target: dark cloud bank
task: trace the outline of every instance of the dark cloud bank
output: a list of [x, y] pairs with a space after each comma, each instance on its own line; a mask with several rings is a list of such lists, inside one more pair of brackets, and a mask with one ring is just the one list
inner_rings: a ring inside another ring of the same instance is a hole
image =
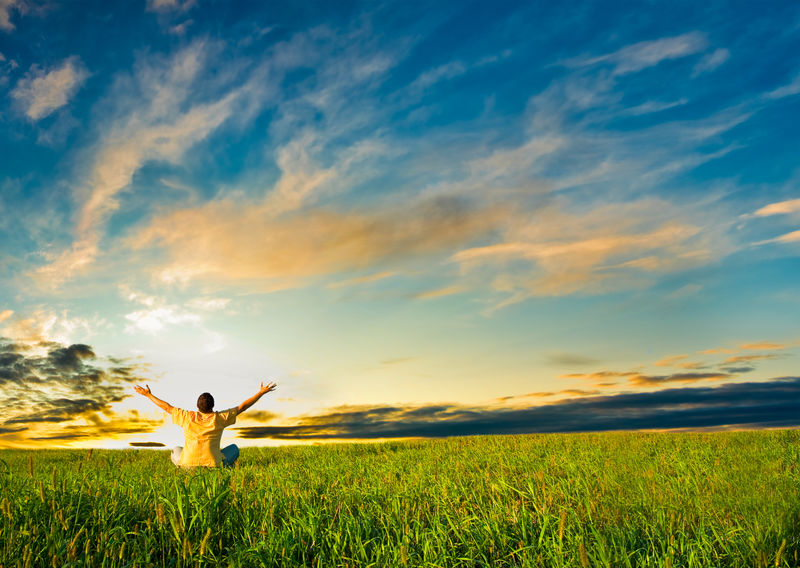
[[237, 428], [241, 438], [267, 438], [291, 440], [316, 439], [366, 439], [408, 437], [434, 437], [491, 434], [513, 434], [651, 429], [694, 429], [729, 426], [747, 428], [787, 427], [800, 425], [800, 377], [784, 377], [761, 382], [731, 383], [716, 387], [692, 387], [667, 389], [654, 392], [632, 393], [571, 399], [552, 404], [522, 408], [475, 408], [452, 405], [433, 405], [418, 407], [390, 406], [339, 408], [328, 413], [301, 418], [296, 424]]
[[[0, 403], [3, 409], [0, 425], [0, 435], [14, 435], [34, 440], [54, 440], [109, 436], [122, 433], [151, 431], [155, 424], [151, 421], [141, 420], [134, 414], [123, 418], [113, 414], [110, 406], [131, 396], [130, 385], [141, 380], [139, 366], [122, 359], [98, 357], [90, 345], [76, 344], [67, 346], [53, 342], [41, 342], [33, 346], [0, 337]], [[62, 424], [77, 418], [86, 418], [87, 426]], [[112, 417], [104, 421], [99, 414]]]

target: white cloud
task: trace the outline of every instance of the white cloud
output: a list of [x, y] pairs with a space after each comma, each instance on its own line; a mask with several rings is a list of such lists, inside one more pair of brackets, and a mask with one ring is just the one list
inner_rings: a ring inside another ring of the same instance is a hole
[[96, 317], [92, 318], [70, 317], [66, 310], [59, 313], [47, 310], [36, 309], [27, 317], [14, 317], [14, 312], [6, 310], [0, 314], [0, 321], [5, 321], [7, 325], [0, 330], [0, 335], [13, 339], [18, 342], [35, 345], [43, 341], [53, 341], [65, 344], [86, 341], [86, 338], [95, 334], [97, 330], [106, 327], [107, 323], [104, 319]]
[[653, 101], [649, 101], [628, 109], [624, 113], [636, 116], [658, 112], [679, 106], [685, 105], [689, 100], [685, 98], [669, 102]]
[[88, 76], [88, 72], [78, 57], [74, 56], [65, 60], [58, 66], [48, 71], [34, 65], [24, 78], [20, 79], [10, 94], [24, 110], [26, 116], [35, 121], [48, 116], [60, 108], [66, 105], [80, 88]]
[[702, 51], [706, 48], [707, 42], [705, 35], [699, 32], [693, 32], [682, 35], [650, 41], [645, 41], [626, 46], [615, 52], [595, 57], [574, 59], [565, 62], [567, 66], [574, 67], [590, 66], [602, 63], [610, 63], [614, 65], [614, 75], [622, 75], [639, 71], [657, 65], [663, 61], [673, 59], [685, 57]]
[[694, 77], [706, 72], [713, 71], [727, 61], [731, 55], [728, 49], [720, 48], [712, 52], [705, 55], [694, 67], [692, 75]]
[[798, 94], [800, 93], [800, 73], [798, 73], [792, 80], [791, 82], [765, 94], [764, 97], [770, 99], [778, 99]]
[[753, 215], [760, 217], [800, 212], [800, 198], [796, 199], [773, 203], [765, 206], [757, 210]]
[[162, 13], [179, 12], [185, 12], [195, 6], [197, 0], [147, 0], [146, 9], [148, 11]]
[[194, 309], [209, 311], [215, 311], [224, 309], [231, 301], [229, 298], [196, 298], [187, 303], [187, 306]]
[[419, 92], [423, 91], [441, 80], [453, 78], [463, 74], [467, 71], [466, 65], [460, 61], [456, 61], [447, 63], [423, 73], [410, 85], [409, 89], [413, 92]]
[[138, 310], [125, 315], [125, 318], [132, 323], [126, 327], [126, 331], [130, 333], [136, 330], [142, 331], [153, 334], [163, 329], [168, 325], [187, 323], [200, 324], [202, 320], [197, 314], [182, 311], [178, 308], [174, 306], [164, 306], [146, 310]]

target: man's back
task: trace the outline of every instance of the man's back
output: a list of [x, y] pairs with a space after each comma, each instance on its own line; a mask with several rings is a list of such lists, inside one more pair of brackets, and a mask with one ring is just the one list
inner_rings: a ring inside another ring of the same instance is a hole
[[185, 439], [185, 445], [178, 464], [189, 467], [200, 466], [219, 467], [222, 463], [223, 457], [220, 451], [220, 440], [224, 428], [235, 423], [238, 412], [236, 407], [218, 412], [203, 413], [198, 411], [188, 411], [173, 407], [171, 413], [173, 422], [183, 428]]

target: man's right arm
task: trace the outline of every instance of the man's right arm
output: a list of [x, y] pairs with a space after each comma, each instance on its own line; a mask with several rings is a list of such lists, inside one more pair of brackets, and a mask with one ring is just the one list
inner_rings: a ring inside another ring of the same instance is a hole
[[145, 384], [145, 388], [137, 385], [133, 388], [137, 393], [142, 395], [148, 398], [161, 409], [168, 413], [172, 412], [173, 408], [170, 404], [160, 399], [151, 393], [149, 386]]
[[254, 404], [265, 394], [272, 391], [276, 388], [276, 383], [271, 382], [266, 385], [262, 381], [259, 391], [253, 396], [241, 403], [237, 408], [237, 415], [243, 412], [249, 408]]

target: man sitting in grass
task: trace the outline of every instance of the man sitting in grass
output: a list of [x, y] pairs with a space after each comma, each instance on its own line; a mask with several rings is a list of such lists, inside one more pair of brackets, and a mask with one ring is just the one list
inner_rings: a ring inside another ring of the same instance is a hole
[[235, 407], [219, 412], [213, 412], [214, 398], [208, 393], [201, 394], [197, 401], [198, 411], [187, 411], [173, 406], [152, 394], [148, 385], [144, 387], [137, 385], [133, 388], [137, 393], [147, 397], [156, 405], [171, 415], [173, 422], [183, 428], [186, 446], [173, 448], [171, 459], [176, 466], [189, 467], [203, 466], [218, 467], [222, 465], [231, 466], [239, 456], [239, 450], [235, 443], [220, 449], [220, 440], [224, 428], [235, 423], [237, 415], [245, 411], [258, 401], [263, 395], [275, 389], [277, 384], [270, 382], [265, 386], [262, 381], [259, 391], [253, 396]]

